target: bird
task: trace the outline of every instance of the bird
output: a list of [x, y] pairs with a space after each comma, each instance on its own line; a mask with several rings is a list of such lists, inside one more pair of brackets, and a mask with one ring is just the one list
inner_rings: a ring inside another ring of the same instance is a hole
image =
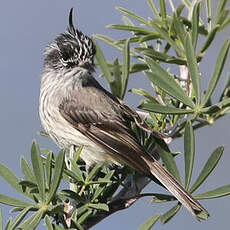
[[145, 175], [156, 179], [186, 208], [199, 220], [198, 213], [204, 213], [208, 216], [207, 210], [183, 188], [181, 184], [149, 153], [141, 145], [131, 127], [132, 123], [144, 130], [151, 133], [150, 137], [154, 137], [159, 140], [163, 140], [165, 135], [157, 131], [154, 131], [138, 113], [123, 101], [104, 89], [94, 77], [95, 68], [94, 59], [96, 52], [95, 46], [91, 38], [84, 34], [73, 25], [73, 8], [71, 8], [69, 15], [69, 23], [67, 31], [57, 36], [54, 41], [47, 46], [44, 52], [44, 65], [41, 80], [39, 109], [39, 113], [42, 126], [49, 135], [60, 148], [69, 150], [72, 147], [77, 148], [83, 145], [84, 146], [80, 155], [87, 165], [92, 165], [96, 163], [102, 163], [120, 165], [126, 165], [136, 171]]

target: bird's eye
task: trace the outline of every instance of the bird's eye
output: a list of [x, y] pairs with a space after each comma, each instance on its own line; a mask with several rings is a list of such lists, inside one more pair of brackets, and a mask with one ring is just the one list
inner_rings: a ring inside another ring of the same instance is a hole
[[68, 55], [64, 53], [63, 55], [62, 53], [62, 58], [64, 62], [67, 62], [69, 58], [69, 56]]

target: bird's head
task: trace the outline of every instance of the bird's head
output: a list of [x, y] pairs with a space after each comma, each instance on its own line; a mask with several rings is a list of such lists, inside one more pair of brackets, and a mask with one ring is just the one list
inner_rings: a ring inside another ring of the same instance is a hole
[[85, 69], [89, 71], [94, 71], [94, 58], [96, 51], [92, 40], [74, 27], [73, 22], [72, 14], [74, 13], [72, 8], [69, 15], [69, 26], [67, 32], [60, 34], [46, 49], [44, 54], [45, 56], [45, 67], [47, 67], [55, 70], [64, 69], [68, 69], [77, 67]]

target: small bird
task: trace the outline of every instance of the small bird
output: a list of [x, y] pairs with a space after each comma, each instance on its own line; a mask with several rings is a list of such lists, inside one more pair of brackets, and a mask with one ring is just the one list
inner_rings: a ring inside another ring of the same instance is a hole
[[146, 131], [151, 131], [152, 136], [162, 140], [165, 136], [159, 132], [155, 131], [132, 109], [122, 101], [104, 89], [93, 77], [93, 73], [95, 68], [94, 61], [96, 50], [92, 40], [74, 27], [72, 16], [73, 9], [71, 9], [69, 16], [69, 24], [67, 32], [60, 34], [46, 49], [44, 53], [44, 70], [41, 77], [40, 100], [39, 112], [42, 124], [45, 130], [61, 149], [69, 149], [73, 146], [76, 148], [82, 145], [84, 146], [80, 157], [89, 165], [96, 163], [106, 162], [109, 164], [122, 165], [126, 165], [141, 173], [150, 177], [154, 177], [161, 182], [164, 187], [175, 196], [178, 201], [184, 206], [198, 219], [197, 214], [203, 212], [208, 216], [208, 213], [177, 181], [158, 161], [141, 146], [131, 128], [131, 124], [134, 123], [139, 127]]

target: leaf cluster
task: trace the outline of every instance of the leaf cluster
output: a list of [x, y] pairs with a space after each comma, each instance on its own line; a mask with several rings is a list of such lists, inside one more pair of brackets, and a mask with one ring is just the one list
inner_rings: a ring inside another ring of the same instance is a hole
[[[181, 5], [176, 7], [171, 3], [172, 13], [167, 9], [165, 0], [159, 0], [159, 10], [152, 0], [147, 0], [153, 17], [147, 19], [121, 7], [116, 8], [123, 14], [124, 25], [109, 25], [108, 28], [120, 31], [129, 31], [131, 36], [117, 41], [103, 35], [94, 35], [94, 42], [97, 49], [96, 60], [114, 95], [123, 99], [127, 91], [129, 79], [134, 73], [139, 73], [141, 77], [147, 78], [153, 89], [152, 93], [140, 88], [131, 89], [131, 92], [143, 96], [139, 108], [145, 111], [146, 122], [155, 129], [165, 133], [173, 139], [184, 136], [184, 169], [185, 175], [184, 188], [193, 194], [203, 183], [213, 171], [219, 162], [224, 150], [223, 146], [218, 147], [208, 156], [205, 164], [192, 185], [191, 183], [195, 157], [195, 130], [207, 125], [211, 125], [218, 119], [229, 113], [230, 109], [230, 75], [216, 103], [211, 100], [225, 65], [230, 45], [230, 39], [226, 40], [218, 54], [212, 74], [209, 78], [205, 92], [201, 92], [201, 79], [207, 77], [199, 70], [206, 52], [218, 34], [228, 26], [230, 22], [229, 11], [226, 7], [227, 0], [220, 0], [216, 15], [212, 16], [210, 0], [205, 0], [206, 14], [205, 18], [200, 17], [203, 1], [196, 1], [194, 5], [188, 0], [183, 0]], [[135, 201], [144, 196], [153, 196], [155, 203], [169, 202], [176, 201], [173, 196], [166, 194], [146, 194], [141, 191], [147, 183], [139, 188], [139, 182], [147, 178], [125, 167], [110, 168], [99, 164], [89, 170], [79, 156], [84, 146], [80, 147], [73, 157], [67, 157], [62, 149], [58, 155], [47, 149], [40, 149], [37, 143], [33, 142], [31, 150], [31, 167], [22, 156], [21, 161], [21, 167], [24, 177], [23, 179], [18, 178], [12, 171], [0, 163], [0, 176], [20, 194], [24, 196], [24, 201], [15, 198], [0, 194], [0, 203], [13, 207], [12, 211], [18, 214], [14, 219], [10, 217], [4, 229], [35, 229], [43, 219], [48, 230], [69, 228], [76, 229], [88, 229], [115, 212], [131, 206]], [[158, 152], [163, 164], [174, 177], [181, 183], [181, 176], [176, 163], [177, 153], [170, 153], [166, 151], [163, 145], [157, 145]], [[177, 203], [163, 214], [156, 214], [146, 221], [139, 229], [144, 230], [151, 229], [160, 218], [162, 223], [166, 223], [174, 217], [180, 209], [181, 204]], [[117, 58], [113, 61], [106, 61], [96, 39], [103, 41], [122, 52], [122, 62]], [[219, 187], [193, 196], [197, 199], [211, 199], [225, 196], [230, 194], [230, 185], [222, 185]], [[146, 149], [153, 150], [156, 145], [145, 132], [137, 127], [133, 127], [138, 138]], [[127, 181], [130, 176], [138, 189], [136, 193], [130, 196], [126, 196], [133, 189]], [[181, 74], [176, 74], [171, 71], [171, 65], [177, 66]], [[0, 230], [3, 229], [2, 216], [0, 222]], [[72, 212], [69, 218], [69, 210], [72, 206]], [[67, 226], [67, 221], [70, 217], [70, 226]], [[70, 189], [66, 189], [66, 183], [70, 185]], [[208, 218], [200, 213], [200, 218]], [[188, 17], [183, 16], [188, 12]], [[125, 196], [120, 196], [124, 191]]]

